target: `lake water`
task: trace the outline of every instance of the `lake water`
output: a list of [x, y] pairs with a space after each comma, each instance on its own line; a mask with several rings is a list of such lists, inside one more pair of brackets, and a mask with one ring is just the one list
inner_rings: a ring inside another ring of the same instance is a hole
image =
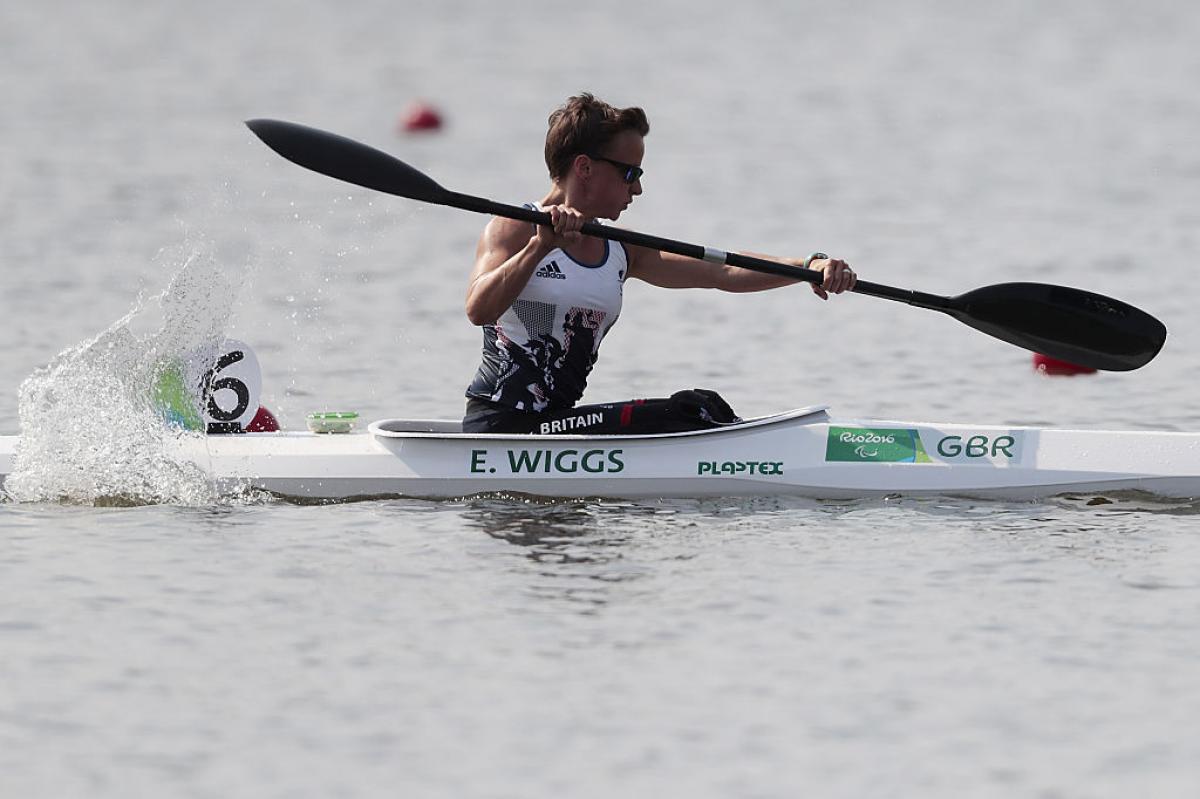
[[[273, 116], [326, 128], [395, 153], [452, 189], [519, 204], [545, 192], [541, 151], [547, 113], [582, 89], [649, 113], [645, 191], [620, 222], [633, 229], [716, 247], [802, 256], [819, 249], [847, 258], [866, 279], [946, 295], [1013, 279], [1069, 284], [1120, 297], [1162, 318], [1171, 333], [1162, 355], [1138, 372], [1057, 379], [1035, 375], [1028, 355], [939, 315], [857, 295], [821, 303], [804, 287], [743, 296], [629, 285], [621, 321], [606, 342], [586, 399], [656, 396], [696, 385], [719, 390], [743, 416], [826, 402], [845, 416], [1132, 429], [1200, 430], [1194, 387], [1200, 352], [1190, 267], [1200, 246], [1200, 11], [1169, 2], [1011, 3], [632, 3], [528, 9], [479, 2], [335, 3], [76, 4], [55, 0], [0, 8], [0, 431], [48, 439], [29, 491], [72, 501], [0, 502], [0, 796], [714, 796], [1196, 796], [1200, 778], [1200, 504], [1124, 496], [1013, 503], [956, 499], [619, 501], [388, 501], [321, 507], [207, 494], [143, 444], [155, 436], [119, 394], [148, 358], [193, 347], [215, 331], [251, 343], [262, 362], [264, 401], [291, 428], [312, 410], [354, 409], [364, 416], [458, 416], [481, 342], [461, 307], [481, 217], [363, 191], [284, 163], [251, 135], [241, 120]], [[444, 111], [446, 128], [420, 138], [396, 132], [405, 107], [423, 97]], [[87, 485], [159, 498], [133, 508], [92, 501]]]

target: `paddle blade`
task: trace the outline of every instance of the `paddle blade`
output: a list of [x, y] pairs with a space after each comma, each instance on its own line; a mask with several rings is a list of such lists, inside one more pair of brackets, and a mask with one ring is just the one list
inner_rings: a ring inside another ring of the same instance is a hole
[[432, 179], [391, 155], [339, 135], [290, 122], [267, 119], [253, 119], [245, 123], [266, 144], [284, 158], [310, 170], [363, 187], [430, 203], [442, 204], [449, 193]]
[[1115, 299], [1073, 288], [1033, 283], [1009, 283], [984, 287], [952, 298], [947, 312], [972, 327], [1009, 343], [1071, 363], [1102, 370], [1127, 371], [1139, 368], [1154, 358], [1163, 346], [1167, 331], [1160, 321], [1137, 308]]

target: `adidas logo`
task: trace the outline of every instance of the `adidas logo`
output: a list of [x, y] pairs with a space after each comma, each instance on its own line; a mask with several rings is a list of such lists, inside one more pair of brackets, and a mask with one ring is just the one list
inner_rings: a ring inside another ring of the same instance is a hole
[[538, 269], [534, 276], [563, 280], [567, 278], [555, 261], [552, 260]]

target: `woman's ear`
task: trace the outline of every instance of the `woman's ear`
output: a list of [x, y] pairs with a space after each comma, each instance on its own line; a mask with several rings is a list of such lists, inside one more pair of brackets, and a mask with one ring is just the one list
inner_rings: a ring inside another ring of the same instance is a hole
[[590, 174], [592, 167], [592, 161], [587, 155], [579, 154], [573, 159], [572, 166], [575, 174], [582, 178], [587, 178]]

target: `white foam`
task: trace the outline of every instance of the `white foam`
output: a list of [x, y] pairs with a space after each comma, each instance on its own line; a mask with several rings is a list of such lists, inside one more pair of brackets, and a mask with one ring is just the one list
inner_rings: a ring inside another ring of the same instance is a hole
[[5, 481], [5, 491], [16, 501], [61, 501], [91, 504], [108, 502], [205, 505], [226, 500], [200, 466], [175, 455], [179, 436], [198, 435], [169, 428], [153, 400], [153, 383], [163, 364], [197, 350], [210, 349], [215, 357], [235, 303], [240, 281], [220, 268], [210, 246], [192, 244], [164, 253], [160, 259], [179, 268], [164, 293], [144, 301], [140, 296], [131, 312], [94, 338], [65, 350], [23, 382], [19, 392], [20, 437], [11, 474]]

